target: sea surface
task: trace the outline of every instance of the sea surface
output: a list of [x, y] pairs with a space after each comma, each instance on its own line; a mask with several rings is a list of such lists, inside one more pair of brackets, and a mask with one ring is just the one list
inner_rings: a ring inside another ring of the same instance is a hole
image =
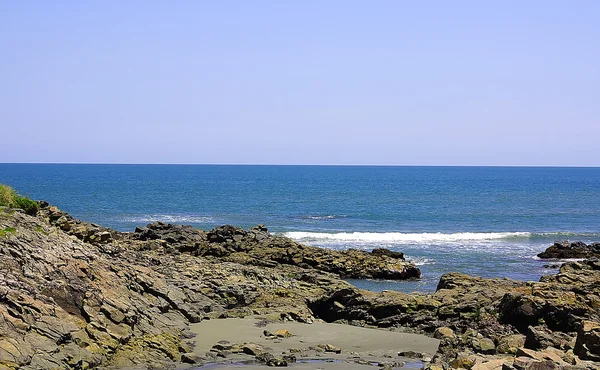
[[424, 278], [417, 281], [396, 282], [384, 281], [351, 281], [354, 285], [373, 290], [434, 291], [441, 274], [454, 271], [486, 277], [504, 277], [523, 280], [539, 280], [540, 276], [557, 272], [556, 268], [543, 267], [551, 263], [537, 259], [536, 255], [557, 240], [600, 241], [600, 168], [466, 167], [317, 166], [167, 165], [1, 164], [0, 183], [11, 185], [24, 195], [45, 200], [78, 218], [123, 231], [133, 231], [135, 227], [158, 221], [191, 225], [207, 230], [222, 224], [231, 224], [247, 228], [259, 223], [267, 225], [271, 232], [284, 235], [306, 244], [334, 249], [369, 249], [383, 247], [402, 252], [420, 267]]

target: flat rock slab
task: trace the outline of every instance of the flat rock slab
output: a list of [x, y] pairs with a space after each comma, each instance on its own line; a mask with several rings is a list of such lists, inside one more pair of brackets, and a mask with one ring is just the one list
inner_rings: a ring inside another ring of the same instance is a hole
[[[191, 325], [191, 331], [198, 335], [193, 339], [197, 342], [194, 352], [200, 356], [205, 355], [218, 341], [226, 341], [230, 343], [254, 343], [264, 347], [275, 356], [280, 356], [294, 352], [299, 362], [288, 365], [297, 369], [359, 369], [376, 368], [365, 363], [413, 362], [417, 361], [399, 357], [398, 352], [412, 352], [434, 354], [437, 350], [440, 340], [421, 335], [345, 325], [319, 322], [310, 324], [291, 322], [276, 322], [258, 326], [260, 320], [256, 318], [230, 318], [209, 320]], [[228, 356], [221, 364], [212, 364], [205, 368], [232, 369], [265, 369], [266, 366], [258, 364], [244, 365], [226, 364], [227, 362], [248, 360], [252, 358], [239, 354]], [[286, 330], [293, 336], [275, 339], [264, 335], [264, 331], [275, 332], [281, 329]], [[321, 349], [327, 344], [339, 348], [341, 353], [326, 352]], [[359, 358], [361, 363], [354, 362]], [[326, 359], [334, 362], [325, 362]], [[407, 363], [407, 368], [412, 364]]]

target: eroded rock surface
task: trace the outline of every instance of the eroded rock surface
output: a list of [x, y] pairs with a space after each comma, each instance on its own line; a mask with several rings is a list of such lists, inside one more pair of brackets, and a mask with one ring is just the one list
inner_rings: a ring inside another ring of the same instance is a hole
[[109, 243], [91, 243], [80, 240], [79, 235], [70, 233], [52, 220], [28, 216], [21, 212], [2, 208], [0, 212], [0, 230], [11, 230], [0, 237], [0, 367], [38, 369], [108, 366], [120, 368], [130, 368], [143, 364], [151, 364], [153, 368], [170, 366], [174, 362], [190, 360], [182, 357], [188, 350], [187, 325], [203, 319], [258, 314], [274, 318], [308, 322], [315, 318], [304, 302], [310, 297], [323, 295], [349, 285], [333, 275], [289, 266], [271, 269], [228, 262], [218, 262], [184, 253], [172, 253], [170, 242], [153, 240], [128, 242], [125, 236], [117, 234]]
[[406, 278], [410, 267], [401, 254], [380, 250], [369, 253], [358, 251], [334, 252], [301, 245], [286, 238], [271, 235], [262, 224], [248, 230], [225, 226], [205, 232], [190, 227], [155, 223], [131, 233], [121, 233], [75, 219], [46, 204], [36, 218], [4, 207], [0, 211], [0, 368], [46, 369], [61, 368], [167, 368], [178, 362], [199, 363], [214, 361], [213, 357], [192, 355], [193, 341], [188, 325], [202, 320], [253, 315], [272, 320], [289, 320], [309, 323], [319, 319], [359, 326], [370, 326], [430, 335], [442, 340], [439, 349], [427, 367], [434, 369], [460, 368], [479, 369], [573, 369], [596, 368], [600, 357], [600, 261], [592, 259], [564, 264], [557, 275], [545, 276], [538, 282], [523, 282], [504, 279], [484, 279], [457, 273], [442, 276], [435, 294], [408, 294], [387, 291], [379, 293], [358, 290], [339, 277], [369, 277]]

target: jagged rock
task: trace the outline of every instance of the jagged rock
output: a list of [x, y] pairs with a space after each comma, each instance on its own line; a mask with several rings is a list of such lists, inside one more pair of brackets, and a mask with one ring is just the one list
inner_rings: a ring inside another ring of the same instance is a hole
[[506, 294], [502, 299], [499, 308], [501, 320], [516, 327], [519, 331], [523, 332], [530, 326], [537, 326], [544, 315], [544, 302], [538, 298], [518, 293], [511, 293]]
[[548, 347], [563, 348], [567, 344], [567, 340], [564, 338], [560, 338], [558, 334], [554, 333], [543, 326], [537, 326], [535, 327], [531, 326], [528, 327], [524, 346], [527, 348], [536, 350], [540, 349], [544, 349]]
[[431, 366], [498, 367], [498, 355], [491, 355], [495, 342], [497, 353], [515, 354], [527, 333], [527, 346], [544, 351], [533, 351], [537, 357], [528, 357], [524, 347], [513, 365], [503, 363], [502, 368], [593, 366], [580, 359], [597, 360], [598, 324], [600, 320], [600, 262], [596, 259], [565, 263], [557, 274], [544, 276], [539, 283], [474, 277], [457, 273], [443, 275], [434, 294], [407, 294], [390, 291], [378, 293], [358, 290], [338, 277], [407, 277], [411, 267], [397, 254], [387, 251], [329, 251], [302, 245], [287, 238], [271, 235], [262, 224], [247, 231], [228, 226], [205, 232], [189, 227], [155, 223], [131, 233], [121, 233], [77, 220], [48, 205], [34, 218], [19, 212], [0, 212], [0, 229], [16, 229], [0, 239], [0, 363], [25, 369], [80, 368], [106, 366], [165, 368], [176, 362], [196, 362], [242, 352], [262, 358], [264, 363], [292, 362], [290, 358], [277, 359], [262, 349], [246, 344], [220, 344], [223, 348], [200, 359], [191, 357], [192, 348], [186, 344], [186, 327], [191, 323], [208, 318], [262, 315], [268, 320], [311, 322], [317, 318], [330, 322], [353, 323], [429, 334], [443, 339]]
[[519, 348], [524, 346], [525, 342], [525, 336], [518, 334], [514, 334], [512, 335], [508, 335], [501, 338], [500, 339], [496, 348], [497, 352], [503, 354], [516, 354], [518, 349]]
[[267, 267], [275, 267], [279, 264], [298, 266], [298, 267], [334, 273], [345, 278], [375, 278], [400, 280], [420, 277], [420, 271], [414, 264], [404, 261], [404, 255], [400, 252], [396, 252], [385, 249], [376, 249], [372, 253], [356, 250], [336, 251], [306, 246], [295, 242], [288, 238], [270, 235], [264, 225], [258, 225], [247, 231], [230, 225], [219, 226], [205, 233], [192, 227], [155, 222], [143, 228], [139, 228], [130, 236], [134, 239], [142, 241], [153, 240], [165, 240], [170, 247], [180, 252], [188, 252], [197, 256], [210, 256], [237, 263]]
[[585, 360], [600, 361], [600, 323], [591, 321], [583, 321], [580, 329], [578, 332], [574, 350], [572, 351], [581, 358]]
[[561, 242], [556, 242], [551, 246], [547, 248], [544, 252], [538, 254], [538, 258], [548, 259], [552, 258], [556, 259], [579, 258], [587, 258], [600, 257], [600, 243], [593, 243], [588, 245], [580, 241], [576, 242], [563, 241]]

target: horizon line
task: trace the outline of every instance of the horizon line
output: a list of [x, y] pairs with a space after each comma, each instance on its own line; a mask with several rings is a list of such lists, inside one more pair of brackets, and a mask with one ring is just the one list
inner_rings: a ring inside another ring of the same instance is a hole
[[0, 162], [0, 164], [28, 165], [32, 164], [49, 165], [177, 165], [200, 166], [291, 166], [338, 167], [493, 167], [506, 168], [510, 167], [529, 168], [600, 168], [600, 165], [548, 165], [540, 164], [536, 165], [526, 164], [504, 164], [500, 165], [492, 164], [409, 164], [313, 164], [309, 163], [301, 164], [290, 163], [286, 164], [266, 163], [176, 163], [172, 162], [160, 163], [136, 162], [127, 162], [123, 163], [117, 162]]

